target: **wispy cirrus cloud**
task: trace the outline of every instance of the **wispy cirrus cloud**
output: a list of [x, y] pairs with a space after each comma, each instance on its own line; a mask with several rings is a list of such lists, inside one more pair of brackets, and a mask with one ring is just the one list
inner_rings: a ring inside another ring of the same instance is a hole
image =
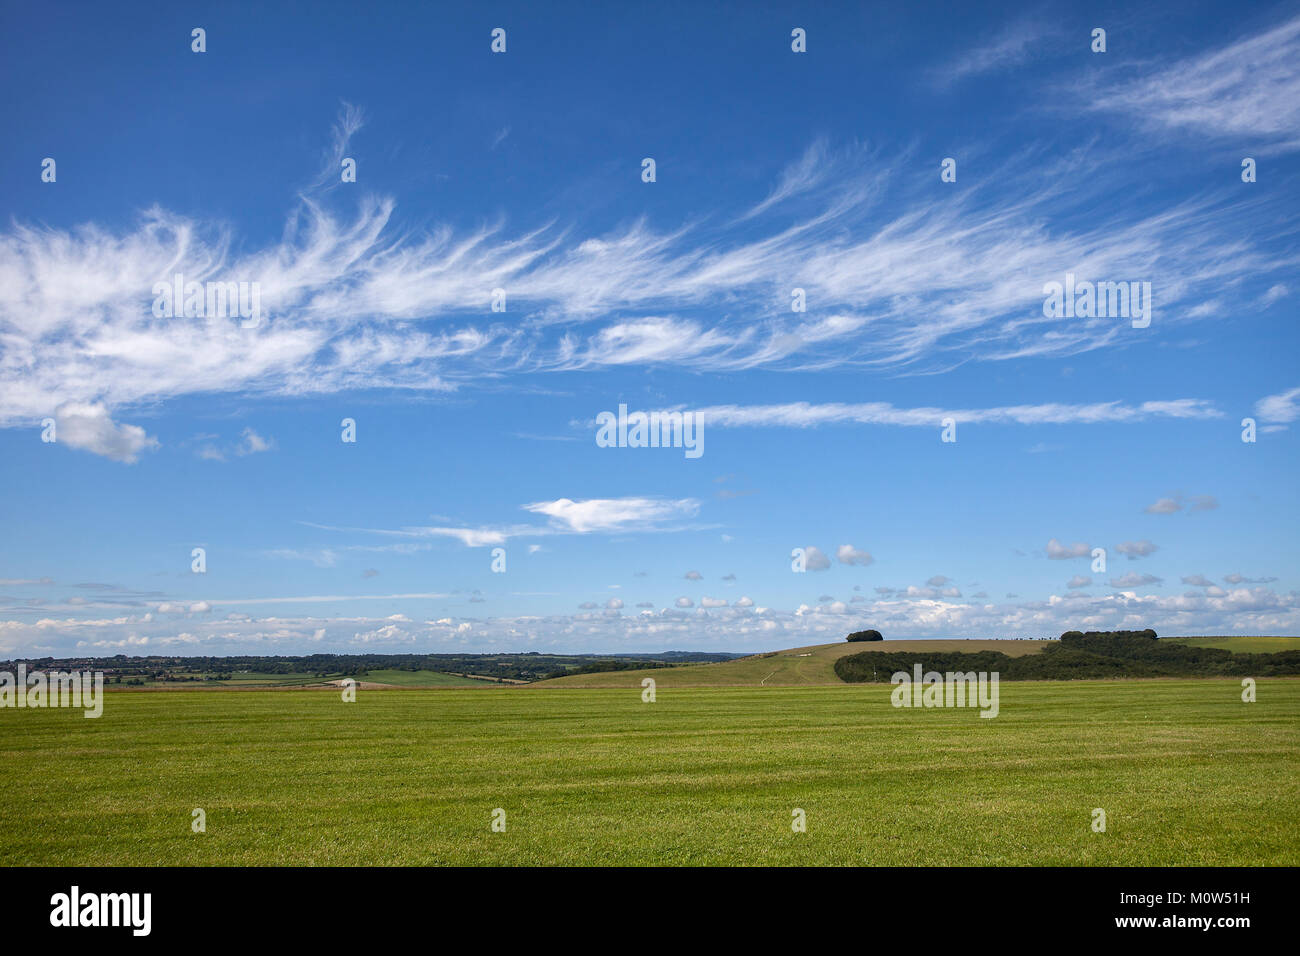
[[340, 111], [331, 131], [331, 140], [329, 148], [323, 153], [320, 171], [312, 185], [312, 189], [333, 189], [341, 183], [341, 165], [346, 155], [353, 137], [365, 124], [365, 116], [361, 109], [345, 101], [340, 104]]
[[1011, 70], [1040, 57], [1061, 40], [1064, 30], [1059, 18], [1053, 19], [1041, 12], [1021, 16], [1002, 26], [993, 34], [981, 38], [967, 50], [930, 73], [930, 82], [941, 89], [974, 77]]
[[1117, 401], [1083, 404], [1052, 403], [981, 408], [898, 407], [886, 402], [854, 403], [818, 403], [798, 402], [762, 405], [732, 405], [710, 406], [694, 410], [711, 427], [786, 427], [805, 428], [841, 424], [855, 424], [912, 427], [938, 427], [945, 417], [960, 423], [1021, 425], [1131, 423], [1163, 419], [1193, 419], [1206, 420], [1222, 418], [1225, 414], [1207, 400], [1189, 398], [1128, 404]]
[[1300, 63], [1300, 16], [1211, 50], [1174, 60], [1138, 67], [1138, 77], [1115, 80], [1108, 76], [1095, 78], [1080, 90], [1083, 100], [1094, 110], [1117, 113], [1158, 128], [1202, 136], [1229, 137], [1287, 152], [1300, 149]]
[[[326, 206], [323, 194], [309, 194], [291, 211], [281, 239], [251, 251], [231, 228], [152, 207], [131, 227], [112, 229], [96, 223], [65, 229], [16, 223], [0, 235], [0, 426], [31, 424], [67, 402], [116, 409], [195, 394], [316, 395], [372, 388], [435, 392], [522, 374], [633, 366], [704, 370], [870, 368], [925, 373], [965, 362], [1068, 355], [1123, 344], [1132, 330], [1114, 320], [1051, 320], [1042, 314], [1042, 285], [1068, 271], [1091, 276], [1149, 276], [1158, 290], [1159, 322], [1188, 322], [1213, 289], [1253, 281], [1268, 289], [1297, 262], [1294, 251], [1256, 246], [1244, 224], [1256, 209], [1236, 194], [1188, 200], [1171, 208], [1124, 207], [1099, 222], [1087, 205], [1122, 168], [1123, 157], [1075, 154], [1054, 166], [1042, 156], [1017, 157], [1033, 186], [1008, 189], [1003, 181], [1026, 181], [1011, 167], [939, 197], [921, 186], [906, 162], [883, 160], [866, 173], [846, 154], [812, 151], [797, 162], [745, 221], [696, 222], [663, 231], [641, 219], [594, 235], [579, 222], [547, 222], [509, 234], [501, 223], [413, 232], [395, 220], [395, 200], [363, 194], [350, 218]], [[152, 288], [180, 272], [189, 281], [258, 281], [264, 319], [251, 329], [232, 319], [154, 316]], [[507, 290], [507, 317], [487, 317], [494, 288]], [[791, 288], [805, 289], [809, 312], [791, 312]], [[356, 123], [344, 115], [334, 153]]]
[[564, 498], [547, 502], [536, 502], [522, 506], [528, 511], [548, 516], [556, 527], [574, 533], [611, 532], [662, 527], [664, 522], [692, 517], [699, 511], [700, 502], [694, 499], [664, 499], [640, 497], [576, 500]]
[[412, 538], [444, 537], [458, 540], [467, 547], [481, 547], [502, 545], [512, 538], [532, 538], [568, 534], [672, 532], [685, 529], [681, 522], [696, 516], [702, 503], [694, 498], [674, 499], [635, 496], [631, 497], [575, 500], [563, 498], [520, 505], [523, 510], [550, 518], [545, 525], [525, 524], [471, 526], [414, 526], [398, 529], [339, 527], [302, 521], [305, 526], [332, 531], [355, 532]]
[[1300, 386], [1260, 399], [1255, 406], [1255, 415], [1264, 422], [1261, 431], [1272, 432], [1284, 430], [1300, 416]]
[[804, 194], [825, 183], [831, 168], [828, 158], [828, 142], [823, 138], [817, 138], [805, 151], [801, 159], [785, 168], [776, 186], [766, 198], [754, 206], [742, 216], [743, 221], [765, 212], [772, 207], [795, 196]]

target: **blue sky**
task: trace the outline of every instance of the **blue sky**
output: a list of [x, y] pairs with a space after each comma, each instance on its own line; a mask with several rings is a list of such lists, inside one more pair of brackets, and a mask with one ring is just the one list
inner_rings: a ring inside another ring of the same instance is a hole
[[[759, 650], [835, 640], [864, 626], [895, 636], [1045, 637], [1069, 628], [1150, 626], [1165, 634], [1300, 633], [1297, 499], [1300, 21], [1290, 5], [1062, 5], [675, 5], [591, 11], [588, 5], [136, 5], [128, 15], [93, 5], [6, 9], [1, 16], [4, 217], [0, 239], [0, 654]], [[598, 447], [596, 417], [625, 403], [631, 411], [688, 410], [703, 420], [704, 450]], [[1045, 287], [1070, 275], [1093, 282], [1150, 283], [1151, 319], [1045, 316]], [[155, 282], [256, 282], [261, 320], [156, 312]], [[191, 571], [192, 548], [205, 549], [206, 574]]]

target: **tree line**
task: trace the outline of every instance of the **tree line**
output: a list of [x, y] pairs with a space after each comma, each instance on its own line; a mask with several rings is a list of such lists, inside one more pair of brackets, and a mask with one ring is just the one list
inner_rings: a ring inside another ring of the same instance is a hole
[[888, 682], [896, 671], [910, 672], [918, 662], [925, 671], [998, 672], [1001, 680], [1052, 680], [1163, 677], [1268, 677], [1300, 674], [1300, 650], [1271, 653], [1240, 653], [1217, 648], [1190, 646], [1159, 641], [1154, 630], [1139, 631], [1067, 632], [1037, 653], [1015, 657], [991, 650], [969, 653], [954, 651], [930, 651], [864, 652], [843, 657], [835, 662], [834, 671], [844, 682]]

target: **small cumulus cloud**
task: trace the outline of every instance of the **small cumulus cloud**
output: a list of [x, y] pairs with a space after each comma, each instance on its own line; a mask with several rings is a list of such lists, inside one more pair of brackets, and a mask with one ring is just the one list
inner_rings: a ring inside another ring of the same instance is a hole
[[1051, 538], [1046, 547], [1046, 557], [1055, 560], [1064, 560], [1088, 557], [1092, 551], [1087, 543], [1077, 542], [1067, 546], [1055, 538]]
[[1224, 576], [1224, 581], [1232, 585], [1247, 584], [1267, 584], [1276, 582], [1279, 578], [1272, 576], [1268, 576], [1256, 578], [1246, 577], [1238, 573], [1233, 573]]
[[842, 544], [837, 548], [836, 558], [840, 563], [848, 565], [865, 566], [870, 565], [874, 560], [873, 556], [867, 551], [858, 549], [849, 544]]
[[806, 571], [823, 571], [830, 568], [831, 563], [827, 555], [814, 545], [809, 545], [804, 548], [804, 558]]
[[105, 405], [98, 403], [66, 402], [55, 410], [55, 442], [128, 464], [135, 463], [142, 452], [159, 448], [159, 442], [146, 434], [143, 428], [133, 425], [119, 424], [113, 421]]
[[1219, 503], [1214, 495], [1200, 495], [1186, 496], [1179, 494], [1169, 497], [1163, 497], [1145, 508], [1144, 512], [1150, 514], [1172, 514], [1186, 509], [1191, 513], [1218, 509]]
[[1115, 550], [1119, 553], [1127, 556], [1129, 560], [1135, 560], [1139, 558], [1148, 556], [1158, 550], [1158, 546], [1148, 540], [1144, 539], [1139, 541], [1127, 541], [1117, 545]]
[[1135, 572], [1129, 572], [1119, 577], [1110, 579], [1110, 586], [1114, 588], [1130, 588], [1158, 584], [1162, 582], [1163, 578], [1148, 574], [1139, 574]]

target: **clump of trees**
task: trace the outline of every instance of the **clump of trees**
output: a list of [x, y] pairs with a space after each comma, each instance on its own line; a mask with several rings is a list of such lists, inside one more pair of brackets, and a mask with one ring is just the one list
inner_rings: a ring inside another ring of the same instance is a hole
[[1112, 631], [1091, 631], [1087, 632], [1071, 631], [1064, 632], [1061, 636], [1061, 640], [1068, 643], [1081, 641], [1086, 639], [1105, 638], [1140, 638], [1153, 641], [1157, 639], [1157, 634], [1155, 630], [1149, 628], [1139, 631], [1124, 630]]
[[[1001, 680], [1054, 680], [1159, 677], [1264, 677], [1300, 674], [1300, 651], [1254, 654], [1158, 641], [1153, 630], [1140, 631], [1092, 632], [1066, 632], [1058, 642], [1049, 643], [1038, 653], [1013, 658], [1000, 652], [915, 651], [881, 652], [872, 651], [848, 655], [835, 661], [834, 672], [845, 682], [888, 681], [894, 672], [911, 671], [918, 662], [925, 671], [998, 672]], [[890, 647], [905, 646], [907, 642], [894, 642]]]
[[878, 630], [871, 629], [850, 633], [846, 639], [849, 642], [876, 641], [884, 640], [881, 634]]

